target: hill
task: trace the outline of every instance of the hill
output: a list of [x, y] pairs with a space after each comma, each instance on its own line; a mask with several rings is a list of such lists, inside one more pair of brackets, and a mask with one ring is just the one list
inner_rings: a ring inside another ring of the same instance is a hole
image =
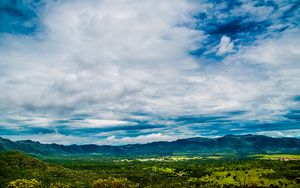
[[84, 172], [73, 170], [54, 164], [50, 164], [34, 158], [19, 152], [0, 152], [0, 187], [6, 187], [7, 183], [19, 179], [29, 179], [27, 180], [36, 179], [42, 183], [42, 187], [49, 187], [52, 183], [54, 188], [56, 184], [61, 186], [57, 186], [62, 188], [65, 183], [67, 185], [71, 183], [77, 187], [85, 187], [85, 185], [89, 185], [92, 181], [96, 179], [96, 174], [89, 172]]
[[194, 138], [182, 139], [171, 142], [156, 142], [145, 144], [135, 144], [119, 146], [99, 145], [68, 145], [68, 146], [56, 144], [44, 144], [30, 140], [18, 141], [13, 141], [6, 139], [0, 137], [0, 151], [9, 151], [13, 150], [20, 151], [31, 154], [46, 155], [57, 155], [59, 154], [64, 155], [73, 154], [88, 155], [93, 154], [127, 156], [138, 155], [179, 155], [184, 154], [199, 155], [197, 154], [206, 155], [239, 154], [241, 155], [246, 154], [264, 154], [279, 153], [300, 154], [300, 139], [294, 138], [276, 138], [259, 135], [228, 135], [220, 138], [204, 138], [200, 137]]

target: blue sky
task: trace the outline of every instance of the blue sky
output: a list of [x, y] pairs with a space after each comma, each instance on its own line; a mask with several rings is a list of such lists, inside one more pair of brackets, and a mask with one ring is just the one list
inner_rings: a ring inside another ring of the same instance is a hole
[[215, 137], [230, 134], [261, 134], [271, 136], [300, 137], [300, 2], [295, 0], [254, 1], [156, 0], [127, 0], [121, 1], [99, 0], [1, 0], [0, 5], [0, 136], [14, 140], [31, 139], [45, 143], [78, 144], [90, 143], [101, 144], [113, 144], [144, 143], [163, 140], [168, 141], [196, 136]]

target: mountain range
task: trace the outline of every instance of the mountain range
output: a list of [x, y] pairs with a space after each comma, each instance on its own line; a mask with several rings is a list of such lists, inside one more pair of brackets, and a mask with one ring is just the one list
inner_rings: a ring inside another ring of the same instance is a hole
[[45, 144], [29, 140], [17, 141], [13, 141], [0, 137], [0, 151], [9, 151], [13, 150], [35, 155], [90, 155], [94, 154], [103, 155], [128, 156], [141, 155], [188, 155], [186, 154], [195, 155], [212, 155], [235, 154], [266, 154], [277, 153], [300, 154], [300, 139], [296, 138], [276, 138], [259, 135], [228, 135], [218, 138], [206, 138], [200, 137], [181, 139], [169, 142], [163, 141], [144, 144], [134, 144], [117, 146], [105, 145], [96, 145], [92, 144], [84, 145], [73, 145]]

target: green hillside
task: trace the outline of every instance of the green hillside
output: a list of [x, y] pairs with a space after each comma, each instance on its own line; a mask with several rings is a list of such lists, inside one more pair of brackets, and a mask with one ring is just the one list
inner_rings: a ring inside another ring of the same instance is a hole
[[72, 170], [53, 164], [49, 164], [36, 159], [18, 152], [0, 152], [0, 183], [1, 187], [7, 187], [8, 183], [17, 179], [27, 179], [29, 180], [34, 179], [41, 182], [41, 186], [45, 187], [49, 187], [50, 185], [61, 184], [83, 187], [90, 184], [93, 180], [97, 179], [95, 174], [91, 172], [85, 171], [80, 171]]

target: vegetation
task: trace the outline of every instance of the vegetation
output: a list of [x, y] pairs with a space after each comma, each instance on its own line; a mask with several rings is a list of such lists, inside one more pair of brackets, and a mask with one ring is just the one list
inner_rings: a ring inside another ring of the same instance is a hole
[[29, 180], [25, 179], [18, 179], [14, 181], [13, 181], [8, 184], [7, 188], [19, 188], [23, 187], [30, 188], [37, 188], [41, 187], [40, 181], [39, 183], [37, 180], [33, 179]]
[[99, 179], [94, 181], [92, 185], [93, 188], [133, 188], [138, 186], [127, 180], [129, 179], [126, 178], [111, 178], [111, 177], [107, 179]]
[[[175, 156], [165, 157], [132, 157], [129, 159], [120, 157], [86, 156], [59, 156], [39, 159], [17, 152], [2, 152], [0, 155], [0, 187], [29, 187], [33, 188], [40, 187], [62, 188], [77, 187], [88, 187], [103, 188], [110, 187], [114, 188], [133, 187], [238, 187], [299, 187], [300, 167], [300, 160], [270, 160], [264, 154], [264, 157], [258, 156], [246, 158], [232, 158], [232, 156], [219, 157], [202, 157], [198, 156], [192, 157]], [[293, 155], [293, 159], [300, 156]]]
[[267, 154], [269, 155], [265, 154], [259, 154], [252, 156], [260, 159], [278, 160], [286, 161], [293, 160], [300, 160], [300, 155], [286, 154]]

